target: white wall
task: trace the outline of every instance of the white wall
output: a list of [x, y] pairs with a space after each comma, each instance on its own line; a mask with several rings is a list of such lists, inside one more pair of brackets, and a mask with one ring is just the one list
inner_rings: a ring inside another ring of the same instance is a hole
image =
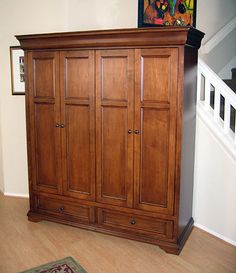
[[[3, 157], [2, 148], [2, 134], [1, 127], [2, 129], [1, 118], [1, 110], [0, 112], [0, 192], [4, 193], [5, 189], [3, 175], [3, 160], [2, 155]], [[0, 111], [1, 109], [1, 104], [0, 106]], [[0, 68], [0, 72], [1, 74], [1, 70]], [[1, 93], [1, 88], [0, 91]]]
[[199, 114], [197, 117], [197, 124], [195, 164], [194, 200], [193, 215], [196, 225], [218, 236], [227, 241], [236, 245], [236, 200], [235, 196], [236, 190], [236, 159], [232, 157], [219, 140], [215, 136], [200, 116]]
[[236, 15], [236, 1], [234, 0], [223, 0], [225, 1], [219, 0], [198, 0], [197, 3], [197, 28], [206, 33], [206, 34], [203, 40], [203, 44], [205, 43]]
[[[219, 73], [224, 67], [228, 66], [229, 62], [236, 56], [236, 28], [228, 34], [222, 41], [218, 43], [216, 47], [211, 50], [208, 54], [200, 54], [200, 57], [206, 62], [208, 66], [210, 66], [213, 71], [219, 75]], [[230, 71], [227, 72], [230, 73]], [[236, 6], [236, 1], [235, 4]]]
[[[198, 0], [197, 3], [197, 15], [198, 13], [197, 22], [197, 27], [206, 34], [202, 42], [202, 46], [207, 42], [224, 26], [233, 18], [236, 16], [236, 0], [208, 0], [206, 1], [202, 0]], [[214, 72], [218, 74], [236, 55], [236, 30], [227, 35], [210, 53], [206, 54], [200, 49], [199, 54], [202, 59], [209, 65]]]
[[76, 0], [69, 0], [68, 11], [68, 24], [69, 30], [81, 30], [102, 29], [125, 28], [133, 28], [137, 27], [138, 0], [94, 0], [90, 1]]

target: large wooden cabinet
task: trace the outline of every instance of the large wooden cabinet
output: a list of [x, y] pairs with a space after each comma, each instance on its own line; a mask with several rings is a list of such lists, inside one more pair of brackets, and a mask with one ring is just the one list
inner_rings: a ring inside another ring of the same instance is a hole
[[179, 253], [192, 228], [193, 220], [191, 215], [193, 178], [197, 52], [204, 33], [188, 27], [132, 29], [16, 36], [25, 52], [26, 64], [26, 100], [30, 201], [29, 221], [50, 220], [133, 239], [156, 244], [171, 253]]

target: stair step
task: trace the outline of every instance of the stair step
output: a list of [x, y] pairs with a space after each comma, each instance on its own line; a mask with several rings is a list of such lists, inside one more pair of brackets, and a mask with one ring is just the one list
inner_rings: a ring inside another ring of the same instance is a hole
[[236, 68], [232, 68], [231, 70], [232, 74], [232, 79], [235, 79], [236, 81]]
[[223, 80], [236, 94], [236, 79], [230, 79], [232, 80], [226, 79], [227, 80]]

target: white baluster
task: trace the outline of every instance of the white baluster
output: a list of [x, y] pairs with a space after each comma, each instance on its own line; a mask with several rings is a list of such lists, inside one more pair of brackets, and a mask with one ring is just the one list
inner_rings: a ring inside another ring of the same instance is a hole
[[[235, 123], [235, 127], [233, 128], [235, 128], [234, 135], [234, 141], [236, 145], [236, 111], [234, 111], [235, 118], [234, 116]], [[236, 109], [235, 106], [234, 109]]]
[[217, 122], [219, 122], [220, 116], [220, 94], [219, 90], [215, 87], [215, 95], [214, 110], [214, 120]]
[[230, 104], [227, 98], [225, 98], [225, 107], [224, 122], [224, 129], [225, 133], [229, 133], [230, 127]]
[[236, 117], [235, 119], [235, 126], [234, 139], [235, 145], [236, 143]]
[[201, 82], [202, 74], [200, 69], [198, 69], [197, 84], [197, 102], [201, 101], [200, 100], [201, 94]]
[[235, 125], [234, 129], [235, 127], [234, 138], [234, 142], [236, 146], [236, 123], [235, 121]]
[[205, 109], [209, 111], [210, 105], [210, 82], [208, 78], [206, 76], [205, 79]]

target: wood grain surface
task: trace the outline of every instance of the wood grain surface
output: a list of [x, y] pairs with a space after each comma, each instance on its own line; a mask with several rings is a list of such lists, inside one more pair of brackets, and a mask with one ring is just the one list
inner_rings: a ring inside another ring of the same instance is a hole
[[124, 239], [95, 232], [80, 229], [45, 221], [38, 223], [33, 223], [28, 221], [26, 215], [28, 208], [28, 200], [19, 198], [3, 197], [0, 193], [0, 238], [1, 242], [0, 247], [0, 273], [16, 273], [33, 267], [69, 256], [73, 257], [85, 268], [88, 273], [199, 273], [236, 273], [236, 248], [195, 227], [184, 248], [179, 256], [167, 254], [157, 246]]

